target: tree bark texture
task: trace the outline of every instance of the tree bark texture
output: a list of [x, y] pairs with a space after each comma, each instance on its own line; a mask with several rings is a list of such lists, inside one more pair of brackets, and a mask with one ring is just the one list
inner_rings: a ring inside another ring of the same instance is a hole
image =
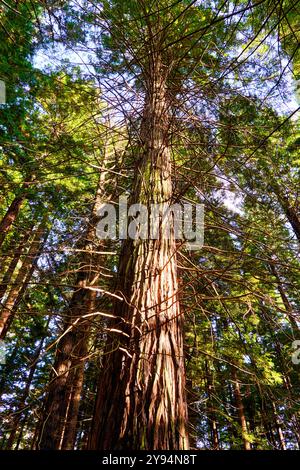
[[[167, 240], [160, 232], [158, 239], [126, 240], [120, 257], [119, 274], [119, 292], [124, 298], [123, 302], [118, 302], [115, 307], [115, 319], [110, 328], [111, 339], [104, 354], [103, 365], [99, 382], [94, 417], [89, 444], [89, 449], [188, 449], [187, 420], [187, 409], [185, 393], [185, 372], [183, 352], [183, 319], [179, 308], [176, 257], [176, 245], [173, 233]], [[150, 203], [170, 203], [172, 195], [171, 157], [168, 139], [169, 131], [168, 97], [164, 68], [159, 57], [155, 56], [149, 68], [141, 134], [143, 144], [135, 175], [133, 202], [141, 202], [149, 207]]]

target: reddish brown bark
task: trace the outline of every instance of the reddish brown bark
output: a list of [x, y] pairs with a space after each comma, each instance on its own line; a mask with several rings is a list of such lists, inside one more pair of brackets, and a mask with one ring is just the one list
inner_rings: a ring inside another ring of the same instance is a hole
[[85, 342], [89, 332], [90, 320], [84, 319], [81, 322], [73, 323], [82, 316], [90, 312], [88, 307], [94, 292], [85, 289], [86, 281], [86, 273], [81, 271], [77, 284], [77, 291], [73, 294], [66, 320], [64, 326], [64, 331], [70, 330], [61, 338], [58, 344], [54, 366], [55, 373], [50, 382], [47, 395], [44, 412], [42, 418], [38, 447], [41, 449], [61, 449], [65, 431], [68, 425], [68, 413], [70, 402], [70, 398], [75, 367], [83, 367], [77, 362], [82, 358]]
[[286, 294], [279, 274], [277, 270], [275, 264], [271, 263], [268, 265], [270, 266], [270, 270], [273, 275], [275, 278], [277, 283], [277, 287], [286, 310], [287, 316], [292, 327], [294, 331], [294, 332], [298, 332], [299, 328], [296, 320], [293, 314], [294, 309], [293, 309]]
[[[108, 344], [99, 383], [93, 424], [89, 444], [89, 449], [187, 449], [189, 445], [186, 427], [187, 421], [187, 410], [185, 392], [185, 371], [183, 353], [183, 319], [180, 311], [178, 295], [176, 256], [176, 247], [174, 236], [167, 239], [160, 236], [157, 240], [125, 241], [121, 255], [119, 271], [119, 289], [126, 300], [117, 304], [114, 312], [117, 318], [111, 326], [112, 341]], [[149, 68], [146, 97], [141, 134], [144, 146], [135, 176], [135, 190], [133, 202], [141, 202], [145, 204], [170, 202], [172, 194], [171, 159], [168, 143], [169, 123], [167, 93], [164, 69], [157, 54]]]
[[272, 187], [283, 210], [299, 242], [300, 242], [300, 221], [299, 206], [291, 204], [289, 197], [283, 193], [282, 189], [278, 183], [274, 179], [267, 168], [267, 171], [268, 176], [272, 182]]
[[34, 271], [36, 262], [41, 252], [44, 243], [45, 231], [44, 222], [42, 222], [40, 226], [36, 231], [27, 254], [25, 256], [19, 271], [16, 277], [0, 314], [0, 339], [4, 339], [10, 326], [16, 312], [18, 306], [21, 300]]
[[27, 249], [27, 245], [26, 243], [28, 239], [30, 239], [34, 225], [33, 223], [28, 229], [21, 234], [20, 238], [16, 243], [15, 239], [10, 245], [9, 250], [12, 254], [11, 260], [7, 267], [0, 284], [0, 298], [1, 300], [6, 293], [11, 282], [17, 265], [22, 255], [24, 255]]
[[2, 299], [6, 292], [13, 275], [16, 267], [20, 258], [20, 253], [16, 253], [18, 254], [15, 254], [10, 263], [2, 279], [0, 286], [0, 299]]
[[[71, 391], [69, 399], [69, 404], [67, 412], [65, 429], [64, 432], [61, 447], [62, 450], [70, 450], [74, 449], [76, 437], [78, 416], [80, 401], [84, 378], [84, 358], [87, 352], [86, 343], [83, 337], [82, 348], [78, 352], [79, 361], [72, 374], [70, 374], [71, 382]], [[84, 336], [86, 335], [86, 331], [84, 331]]]
[[26, 192], [27, 187], [28, 189], [29, 183], [25, 183], [23, 186], [23, 193], [19, 196], [15, 197], [11, 203], [5, 215], [0, 223], [0, 248], [3, 243], [8, 232], [15, 221], [19, 213], [24, 201], [27, 197]]
[[291, 206], [287, 204], [283, 204], [283, 207], [287, 217], [290, 223], [299, 242], [300, 242], [300, 217], [295, 207], [291, 207]]

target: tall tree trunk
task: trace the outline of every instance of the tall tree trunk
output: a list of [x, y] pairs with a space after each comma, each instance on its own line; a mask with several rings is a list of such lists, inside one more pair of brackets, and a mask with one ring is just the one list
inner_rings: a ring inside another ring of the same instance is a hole
[[213, 396], [215, 393], [212, 374], [210, 370], [208, 360], [205, 360], [205, 375], [206, 379], [207, 403], [207, 418], [210, 430], [211, 438], [211, 444], [213, 450], [219, 450], [219, 438], [217, 422], [216, 415], [214, 408], [214, 401]]
[[197, 404], [199, 396], [197, 392], [193, 390], [193, 383], [191, 379], [186, 379], [186, 390], [187, 388], [186, 394], [188, 406], [188, 427], [189, 439], [190, 449], [196, 449], [198, 438], [199, 438], [198, 433], [197, 426], [199, 423], [199, 411], [197, 407]]
[[38, 446], [38, 440], [40, 432], [40, 424], [38, 421], [35, 426], [33, 435], [31, 441], [30, 446], [30, 450], [36, 450], [36, 449]]
[[274, 435], [273, 428], [272, 424], [270, 422], [270, 418], [269, 414], [266, 410], [263, 401], [264, 400], [260, 400], [260, 408], [262, 425], [264, 430], [264, 434], [267, 440], [269, 445], [275, 450], [277, 448], [277, 444], [276, 439]]
[[[120, 257], [119, 278], [119, 289], [126, 300], [117, 304], [115, 310], [116, 319], [112, 325], [111, 333], [119, 331], [108, 345], [104, 358], [98, 389], [93, 422], [89, 444], [89, 449], [187, 449], [189, 445], [186, 427], [187, 421], [187, 409], [185, 393], [185, 371], [183, 353], [183, 319], [179, 308], [176, 257], [176, 246], [173, 233], [168, 240], [160, 235], [158, 239], [134, 240], [126, 240]], [[153, 54], [149, 68], [141, 136], [144, 144], [141, 160], [135, 175], [134, 202], [145, 203], [149, 209], [151, 203], [169, 203], [172, 195], [171, 164], [171, 156], [168, 142], [169, 122], [166, 82], [163, 65], [158, 54]]]
[[[24, 410], [25, 406], [29, 393], [32, 382], [37, 366], [38, 360], [44, 344], [45, 338], [44, 336], [40, 342], [39, 346], [37, 348], [35, 353], [32, 358], [31, 364], [25, 387], [18, 404], [18, 409], [15, 414], [13, 421], [12, 427], [6, 446], [7, 451], [12, 448], [15, 441], [15, 439], [20, 423], [22, 420], [22, 413]], [[47, 328], [49, 324], [49, 319], [48, 321]]]
[[237, 373], [235, 368], [232, 369], [232, 370], [234, 390], [235, 401], [241, 428], [244, 447], [244, 450], [251, 450], [251, 444], [247, 438], [247, 434], [248, 432], [246, 419], [244, 410], [244, 406], [240, 389], [240, 381], [238, 380]]
[[290, 223], [299, 242], [300, 244], [300, 217], [295, 208], [296, 207], [292, 207], [287, 204], [283, 204], [283, 208]]
[[266, 169], [266, 173], [272, 182], [272, 187], [283, 210], [299, 242], [300, 242], [300, 221], [299, 206], [298, 208], [294, 205], [292, 205], [288, 197], [283, 193], [282, 188], [274, 178], [269, 169]]
[[[298, 399], [297, 394], [291, 380], [291, 375], [290, 368], [286, 360], [286, 356], [282, 350], [282, 346], [276, 334], [276, 327], [273, 322], [269, 318], [269, 312], [264, 313], [264, 308], [262, 308], [263, 318], [273, 340], [274, 344], [274, 348], [276, 352], [283, 378], [284, 385], [287, 391], [287, 396], [289, 405], [292, 409], [294, 404]], [[297, 412], [294, 412], [291, 417], [292, 427], [294, 431], [296, 442], [297, 440], [297, 445], [300, 449], [300, 421], [299, 416]]]
[[77, 428], [78, 416], [80, 401], [84, 378], [84, 361], [83, 359], [86, 355], [87, 351], [85, 337], [85, 332], [83, 332], [83, 341], [82, 348], [80, 348], [77, 355], [80, 359], [80, 361], [74, 370], [72, 375], [70, 374], [72, 385], [70, 396], [70, 400], [67, 414], [66, 419], [66, 424], [61, 447], [62, 450], [70, 450], [74, 449], [76, 437]]
[[7, 234], [17, 217], [19, 213], [23, 203], [27, 196], [26, 191], [27, 187], [28, 189], [29, 183], [24, 183], [23, 188], [23, 194], [14, 198], [14, 199], [11, 203], [5, 215], [1, 221], [0, 224], [0, 248], [3, 243]]
[[[291, 408], [293, 408], [293, 403], [297, 402], [298, 398], [295, 390], [291, 381], [290, 375], [290, 371], [288, 365], [286, 362], [286, 358], [282, 350], [280, 343], [277, 338], [272, 331], [275, 344], [275, 348], [278, 356], [279, 362], [281, 365], [281, 370], [285, 387], [287, 391], [288, 397], [288, 403]], [[291, 420], [292, 426], [295, 436], [297, 443], [299, 449], [300, 447], [300, 423], [299, 414], [296, 412], [291, 415]], [[274, 404], [273, 409], [274, 409]]]
[[[74, 348], [71, 369], [67, 379], [66, 388], [67, 393], [69, 393], [68, 404], [66, 411], [64, 427], [61, 438], [60, 450], [70, 450], [74, 449], [76, 438], [78, 415], [81, 395], [84, 379], [84, 372], [85, 358], [87, 354], [87, 340], [89, 335], [90, 325], [90, 321], [82, 323], [76, 332], [76, 337], [77, 343]], [[87, 312], [92, 312], [95, 310], [96, 292], [89, 292], [85, 307]]]
[[236, 443], [240, 436], [236, 424], [236, 414], [235, 412], [236, 402], [234, 394], [234, 387], [233, 380], [232, 380], [228, 382], [227, 390], [228, 392], [228, 402], [227, 406], [228, 410], [234, 410], [234, 412], [228, 413], [229, 418], [227, 428], [227, 432], [230, 437], [230, 450], [237, 450], [237, 446]]
[[273, 263], [269, 263], [271, 273], [272, 273], [276, 280], [278, 290], [280, 294], [283, 303], [285, 307], [288, 318], [294, 332], [297, 333], [299, 332], [299, 327], [296, 320], [295, 319], [293, 313], [294, 309], [290, 303], [288, 298], [283, 287], [281, 279], [276, 267]]
[[272, 401], [272, 407], [274, 419], [279, 440], [281, 450], [286, 450], [286, 445], [284, 435], [281, 426], [280, 420], [279, 420], [276, 408], [274, 401]]
[[27, 411], [19, 424], [19, 434], [16, 440], [16, 444], [15, 445], [14, 450], [19, 450], [19, 446], [20, 446], [25, 429], [29, 415], [29, 411]]
[[[82, 360], [83, 346], [77, 343], [85, 342], [89, 332], [90, 323], [90, 319], [84, 318], [80, 320], [82, 316], [91, 313], [90, 306], [95, 295], [94, 291], [86, 289], [88, 274], [85, 270], [78, 273], [77, 282], [77, 289], [74, 293], [71, 300], [68, 313], [66, 315], [67, 319], [64, 324], [63, 335], [58, 344], [54, 366], [55, 375], [51, 379], [48, 389], [44, 412], [42, 418], [40, 435], [38, 445], [39, 449], [61, 449], [64, 435], [68, 425], [68, 413], [70, 402], [70, 393], [73, 385], [70, 377], [74, 378], [74, 368], [83, 367], [78, 361]], [[79, 338], [80, 334], [82, 337], [81, 341]], [[74, 412], [72, 419], [74, 421]]]
[[[249, 384], [248, 384], [246, 388], [245, 399], [245, 404], [244, 404], [247, 416], [248, 417], [249, 429], [252, 435], [255, 435], [256, 429], [256, 397], [255, 390], [253, 390]], [[253, 451], [257, 449], [257, 442], [255, 439], [255, 441], [251, 443], [251, 447]]]
[[36, 231], [27, 254], [26, 254], [23, 262], [17, 275], [13, 285], [5, 302], [2, 310], [0, 314], [0, 339], [4, 339], [16, 312], [18, 306], [21, 300], [34, 271], [36, 262], [42, 250], [45, 240], [45, 228], [44, 221], [42, 221], [39, 227]]
[[6, 292], [11, 281], [17, 265], [22, 255], [25, 255], [26, 246], [26, 242], [30, 237], [32, 233], [33, 227], [34, 229], [34, 224], [30, 224], [32, 225], [22, 234], [18, 243], [14, 242], [10, 245], [10, 250], [14, 253], [10, 262], [6, 270], [0, 283], [0, 299], [2, 299]]
[[20, 258], [20, 253], [16, 253], [13, 257], [1, 281], [0, 288], [0, 300], [2, 299], [6, 292], [15, 270]]

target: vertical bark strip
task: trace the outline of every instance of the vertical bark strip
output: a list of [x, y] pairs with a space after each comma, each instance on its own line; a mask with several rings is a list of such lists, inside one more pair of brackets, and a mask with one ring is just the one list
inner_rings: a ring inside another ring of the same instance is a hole
[[[183, 321], [179, 306], [178, 295], [176, 256], [176, 246], [173, 233], [167, 240], [161, 233], [157, 240], [127, 240], [124, 244], [120, 259], [119, 276], [119, 288], [125, 300], [116, 305], [115, 312], [117, 319], [112, 326], [111, 333], [117, 330], [115, 337], [108, 345], [105, 355], [98, 390], [94, 418], [89, 445], [89, 449], [187, 449], [189, 445], [186, 428], [187, 420], [187, 410], [185, 394], [185, 374], [183, 352]], [[168, 101], [165, 70], [158, 54], [155, 54], [149, 68], [141, 134], [143, 145], [141, 156], [135, 176], [134, 202], [140, 202], [150, 207], [150, 203], [169, 203], [172, 196], [171, 157], [168, 139], [169, 129]]]

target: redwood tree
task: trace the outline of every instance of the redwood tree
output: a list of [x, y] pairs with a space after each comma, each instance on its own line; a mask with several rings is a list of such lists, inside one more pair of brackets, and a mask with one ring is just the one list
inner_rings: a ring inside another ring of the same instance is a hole
[[[89, 445], [90, 449], [189, 449], [187, 426], [187, 406], [185, 392], [185, 373], [183, 343], [183, 316], [179, 306], [176, 246], [173, 225], [174, 221], [170, 215], [170, 237], [165, 237], [162, 225], [158, 229], [158, 238], [126, 240], [120, 255], [118, 291], [124, 299], [116, 302], [114, 313], [115, 318], [108, 330], [110, 337], [104, 356], [100, 377], [94, 416]], [[147, 15], [146, 5], [121, 4], [113, 1], [110, 42], [115, 48], [119, 48], [121, 61], [125, 59], [127, 50], [133, 50], [134, 59], [140, 70], [139, 78], [143, 91], [143, 107], [138, 128], [139, 144], [132, 150], [135, 155], [135, 165], [131, 203], [141, 203], [150, 208], [152, 204], [170, 204], [173, 196], [172, 154], [171, 149], [172, 111], [175, 96], [174, 85], [174, 74], [181, 81], [180, 73], [174, 69], [170, 54], [162, 51], [169, 38], [164, 31], [172, 21], [183, 14], [184, 8], [171, 9], [166, 2], [157, 2], [158, 11], [142, 20], [136, 31], [130, 32], [126, 23], [126, 15]], [[118, 22], [114, 16], [117, 7], [123, 15], [123, 29], [121, 33], [117, 33]], [[143, 30], [143, 47], [138, 51], [138, 37]], [[165, 10], [165, 19], [160, 14], [160, 8]], [[138, 60], [139, 51], [143, 59]]]

